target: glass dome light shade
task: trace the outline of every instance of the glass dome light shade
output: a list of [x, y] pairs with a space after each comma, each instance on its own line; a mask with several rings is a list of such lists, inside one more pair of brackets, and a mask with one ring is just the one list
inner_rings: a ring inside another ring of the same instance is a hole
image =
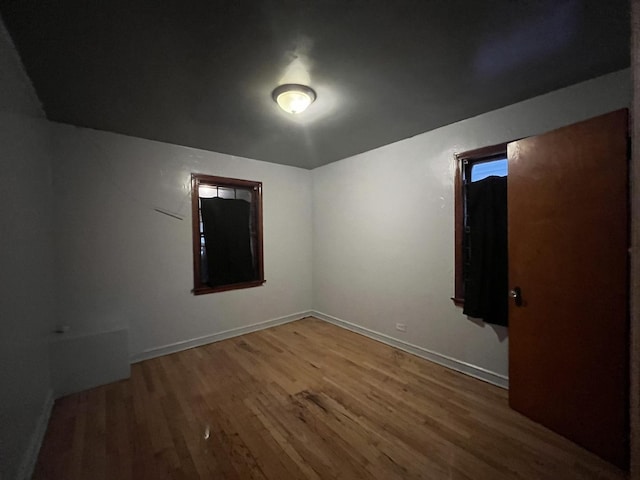
[[292, 114], [297, 114], [303, 112], [316, 98], [315, 92], [309, 87], [297, 84], [286, 84], [278, 86], [273, 92], [272, 96], [275, 102], [285, 111]]

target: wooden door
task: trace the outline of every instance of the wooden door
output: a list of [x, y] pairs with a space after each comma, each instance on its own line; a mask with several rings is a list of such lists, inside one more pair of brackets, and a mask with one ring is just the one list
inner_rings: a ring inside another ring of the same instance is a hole
[[628, 460], [628, 240], [627, 110], [621, 110], [538, 136], [511, 143], [508, 147], [509, 172], [508, 176], [509, 288], [519, 287], [522, 296], [509, 302], [509, 375], [510, 381], [509, 400], [511, 407], [621, 467], [627, 468]]

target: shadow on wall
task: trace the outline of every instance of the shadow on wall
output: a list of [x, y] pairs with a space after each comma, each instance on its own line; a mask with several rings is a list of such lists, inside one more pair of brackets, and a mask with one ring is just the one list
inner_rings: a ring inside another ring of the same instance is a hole
[[501, 344], [508, 337], [508, 327], [503, 327], [503, 326], [486, 323], [483, 319], [467, 316], [466, 318], [473, 323], [482, 328], [486, 328], [488, 327], [492, 329], [496, 335], [496, 336]]

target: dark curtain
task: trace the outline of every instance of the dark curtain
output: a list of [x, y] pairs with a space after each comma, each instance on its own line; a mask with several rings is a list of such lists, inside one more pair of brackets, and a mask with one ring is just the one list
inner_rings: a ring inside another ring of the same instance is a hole
[[481, 318], [487, 323], [508, 326], [508, 258], [507, 235], [507, 177], [492, 176], [479, 181], [467, 184], [466, 198], [467, 224], [464, 241], [465, 253], [464, 280], [464, 314], [472, 317]]
[[251, 207], [250, 203], [244, 200], [216, 198], [200, 198], [207, 261], [208, 275], [208, 282], [212, 287], [254, 280], [256, 276], [251, 246], [250, 223]]

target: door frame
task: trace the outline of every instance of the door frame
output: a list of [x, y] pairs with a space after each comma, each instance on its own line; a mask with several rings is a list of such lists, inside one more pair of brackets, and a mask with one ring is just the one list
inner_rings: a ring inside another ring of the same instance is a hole
[[630, 182], [631, 238], [630, 321], [630, 354], [631, 368], [630, 391], [631, 395], [630, 402], [631, 407], [630, 418], [630, 438], [631, 454], [630, 461], [631, 479], [640, 480], [640, 125], [638, 121], [633, 121], [636, 117], [635, 112], [640, 112], [640, 1], [634, 0], [631, 3], [631, 32], [632, 36], [631, 53], [631, 71], [633, 79], [633, 99], [631, 112], [632, 138], [632, 150], [630, 170]]
[[631, 248], [630, 261], [630, 363], [630, 445], [631, 449], [630, 462], [630, 478], [640, 480], [640, 121], [633, 121], [637, 117], [635, 113], [640, 111], [640, 0], [632, 0], [631, 5], [631, 71], [633, 82], [633, 97], [631, 113], [632, 150], [631, 154], [630, 175]]

